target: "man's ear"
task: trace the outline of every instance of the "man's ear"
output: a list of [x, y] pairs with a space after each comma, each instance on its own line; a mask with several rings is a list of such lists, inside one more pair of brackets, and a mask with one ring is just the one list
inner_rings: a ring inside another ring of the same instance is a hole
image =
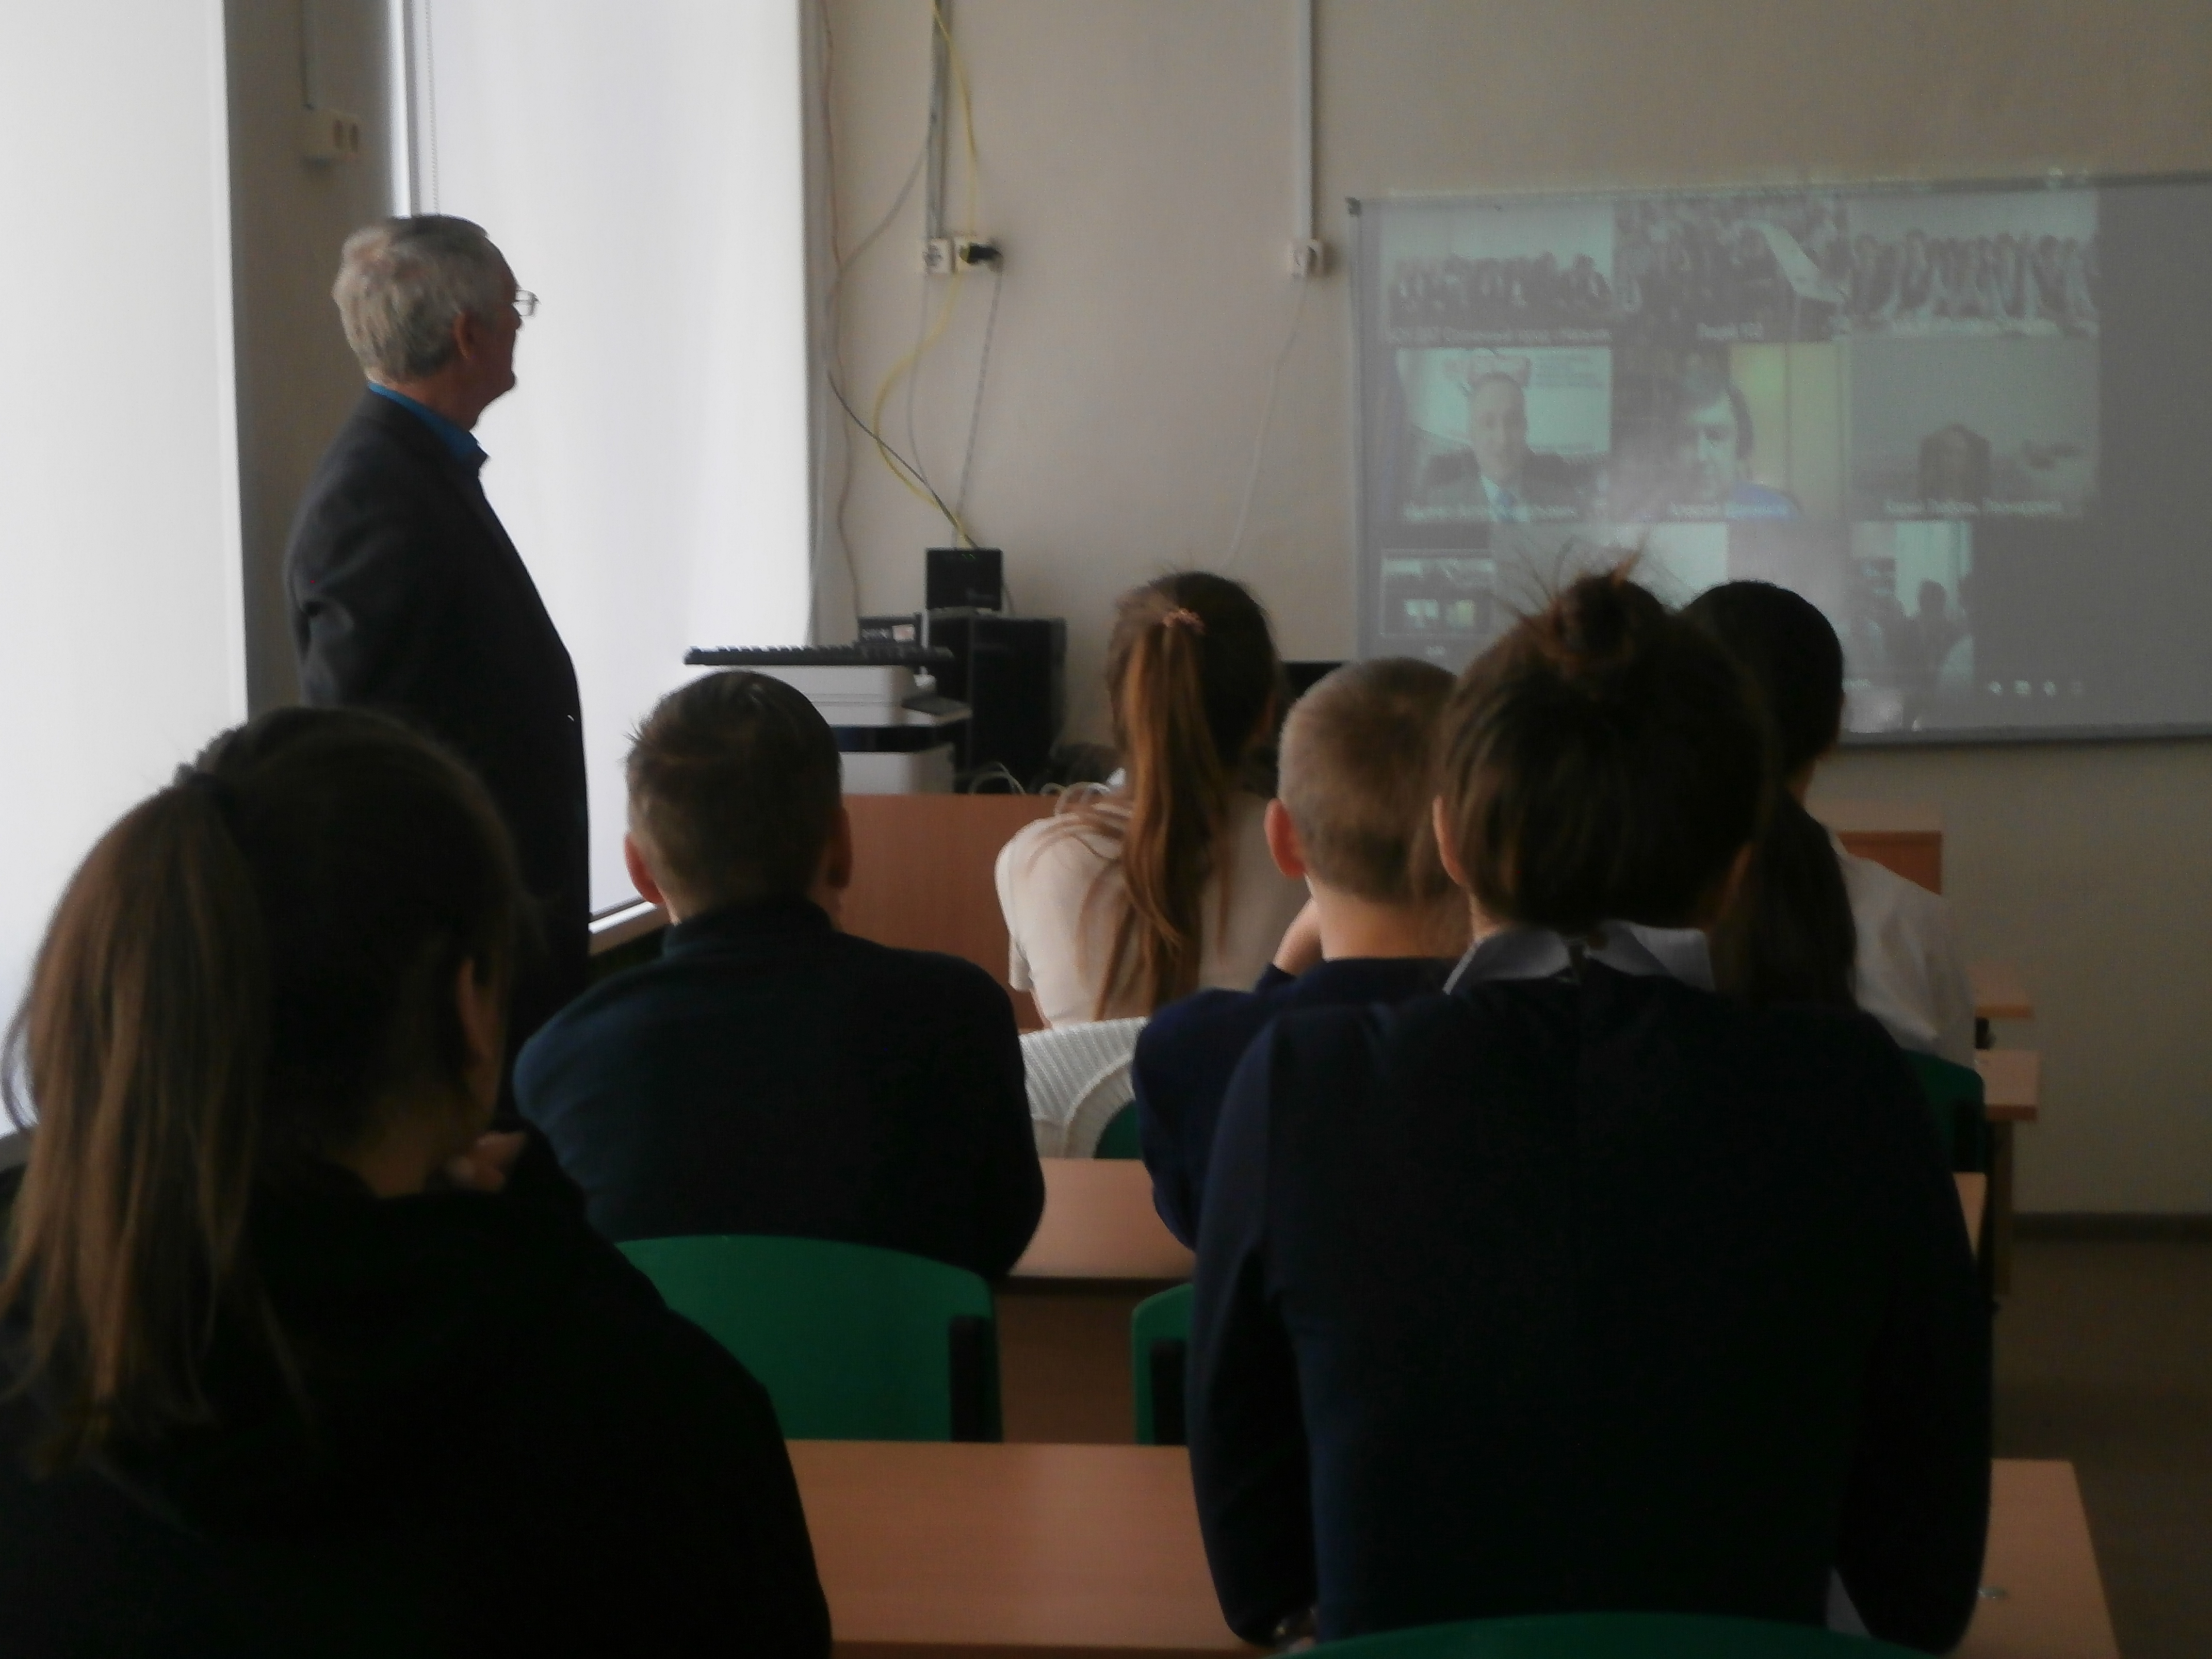
[[622, 845], [626, 871], [636, 891], [647, 902], [667, 908], [667, 902], [634, 834], [625, 833]]
[[1304, 879], [1310, 874], [1295, 824], [1285, 804], [1278, 798], [1270, 799], [1266, 805], [1263, 821], [1266, 839], [1273, 860], [1284, 876], [1293, 880]]
[[851, 823], [848, 810], [841, 801], [836, 814], [829, 842], [824, 849], [821, 878], [822, 884], [832, 891], [842, 892], [850, 885], [854, 862]]
[[471, 313], [465, 310], [457, 314], [452, 325], [452, 337], [457, 356], [463, 362], [471, 362], [483, 354], [486, 342], [486, 328], [484, 324]]

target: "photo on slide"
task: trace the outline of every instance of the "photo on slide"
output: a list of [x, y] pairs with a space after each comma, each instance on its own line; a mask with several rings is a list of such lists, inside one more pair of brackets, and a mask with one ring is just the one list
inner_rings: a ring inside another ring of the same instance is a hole
[[1838, 279], [1849, 252], [1845, 209], [1832, 194], [1803, 191], [1629, 199], [1617, 204], [1613, 284], [1620, 319], [1615, 339], [1628, 343], [1684, 345], [1829, 339], [1847, 295]]
[[1407, 525], [1569, 522], [1586, 518], [1601, 477], [1613, 426], [1612, 354], [1604, 348], [1534, 348], [1522, 350], [1433, 349], [1401, 350], [1395, 354], [1403, 425], [1398, 453], [1403, 493], [1400, 515]]
[[2098, 332], [2100, 256], [2096, 193], [2089, 189], [1936, 192], [1867, 197], [1850, 204], [1849, 250], [1839, 275], [1849, 297], [1839, 327], [1856, 335], [2032, 335], [2092, 337]]
[[1956, 719], [1975, 698], [1974, 526], [1961, 520], [1863, 524], [1850, 527], [1848, 603], [1840, 629], [1847, 657], [1845, 729], [1855, 733], [1923, 730]]
[[2077, 338], [1874, 338], [1850, 344], [1852, 517], [1863, 520], [2081, 517], [2094, 502], [2099, 451], [2098, 346], [2094, 340]]
[[1814, 516], [1841, 518], [1842, 489], [1838, 462], [1845, 403], [1838, 346], [1819, 343], [1692, 348], [1626, 348], [1616, 352], [1613, 366], [1614, 428], [1607, 489], [1609, 515], [1616, 520], [1776, 522]]
[[1608, 272], [1613, 265], [1612, 207], [1603, 203], [1455, 205], [1427, 211], [1412, 210], [1395, 217], [1382, 253], [1385, 341], [1395, 346], [1516, 346], [1607, 343], [1616, 310]]
[[1423, 658], [1456, 672], [1497, 635], [1503, 624], [1497, 604], [1494, 562], [1486, 552], [1471, 550], [1440, 553], [1416, 550], [1385, 550], [1380, 563], [1376, 631], [1386, 653]]

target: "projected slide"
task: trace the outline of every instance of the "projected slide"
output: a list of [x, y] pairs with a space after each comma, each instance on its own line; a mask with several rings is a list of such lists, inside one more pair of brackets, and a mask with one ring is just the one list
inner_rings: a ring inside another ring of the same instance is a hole
[[2212, 466], [2179, 453], [2212, 442], [2212, 306], [2199, 291], [2212, 262], [2212, 185], [2148, 185], [1737, 191], [1357, 204], [1363, 483], [1362, 649], [1462, 664], [1566, 577], [1635, 555], [1644, 580], [1675, 602], [1723, 580], [1753, 576], [1790, 585], [1825, 610], [1846, 644], [1850, 731], [1902, 738], [2212, 727]]

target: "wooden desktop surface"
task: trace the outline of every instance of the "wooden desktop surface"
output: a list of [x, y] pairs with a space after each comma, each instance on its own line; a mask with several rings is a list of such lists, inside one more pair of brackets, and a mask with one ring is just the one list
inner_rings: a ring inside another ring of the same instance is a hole
[[1994, 1122], [2034, 1122], [2039, 1113], [2040, 1054], [2033, 1050], [1985, 1049], [1976, 1052], [1975, 1064], [1984, 1080], [1985, 1114]]
[[1993, 1466], [1991, 1517], [1983, 1576], [1984, 1595], [1966, 1639], [1955, 1652], [1961, 1659], [2118, 1659], [2118, 1647], [2073, 1465], [2061, 1461], [1998, 1460]]
[[1224, 1624], [1202, 1550], [1186, 1453], [1180, 1448], [911, 1443], [793, 1442], [790, 1445], [840, 1658], [962, 1653], [1204, 1656], [1249, 1652]]
[[2032, 1020], [2036, 1018], [2033, 999], [2017, 968], [2005, 962], [1978, 962], [1969, 965], [1968, 972], [1976, 1018], [1985, 1020]]
[[[1194, 1255], [1169, 1232], [1153, 1207], [1149, 1172], [1136, 1160], [1048, 1158], [1042, 1160], [1047, 1199], [1036, 1235], [1012, 1272], [1011, 1281], [1029, 1285], [1083, 1282], [1170, 1285], [1185, 1282], [1192, 1276]], [[1978, 1237], [1987, 1192], [1986, 1176], [1960, 1172], [1954, 1180], [1971, 1236]]]
[[1149, 1172], [1136, 1160], [1048, 1158], [1042, 1160], [1046, 1186], [1046, 1203], [1036, 1232], [1013, 1270], [1006, 1288], [1028, 1288], [1072, 1282], [1166, 1285], [1187, 1281], [1192, 1274], [1193, 1255], [1168, 1231], [1153, 1206]]
[[[1250, 1652], [1224, 1626], [1202, 1552], [1185, 1451], [1179, 1448], [794, 1441], [790, 1447], [841, 1659], [986, 1652], [1036, 1659], [1049, 1656], [1214, 1656]], [[2001, 1461], [1996, 1464], [1984, 1595], [1960, 1654], [1969, 1659], [2116, 1659], [2116, 1647], [2080, 1496], [2070, 1464]]]

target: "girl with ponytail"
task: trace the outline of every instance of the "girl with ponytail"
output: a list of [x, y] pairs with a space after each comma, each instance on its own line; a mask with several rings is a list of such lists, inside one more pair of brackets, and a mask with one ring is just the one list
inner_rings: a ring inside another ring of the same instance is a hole
[[1989, 1316], [1944, 1154], [1901, 1055], [1870, 1017], [1845, 1008], [1752, 1006], [1714, 994], [1709, 939], [1728, 915], [1771, 801], [1771, 738], [1746, 676], [1714, 641], [1619, 573], [1583, 579], [1470, 665], [1444, 714], [1435, 807], [1439, 854], [1474, 911], [1479, 935], [1443, 993], [1385, 1006], [1314, 1009], [1277, 1022], [1243, 1057], [1213, 1143], [1194, 1284], [1187, 1427], [1201, 1528], [1230, 1626], [1261, 1643], [1314, 1620], [1324, 1642], [1409, 1626], [1525, 1613], [1640, 1610], [1824, 1624], [1833, 1573], [1875, 1637], [1933, 1653], [1952, 1649], [1974, 1612], [1986, 1524], [1990, 1443]]
[[339, 1622], [410, 1652], [677, 1650], [723, 1633], [732, 1597], [773, 1652], [825, 1654], [827, 1627], [788, 1464], [765, 1393], [587, 1229], [558, 1174], [515, 1162], [521, 1137], [487, 1135], [500, 1085], [505, 1000], [524, 908], [507, 834], [482, 787], [454, 759], [392, 721], [362, 712], [281, 709], [228, 734], [101, 836], [62, 896], [7, 1040], [0, 1085], [30, 1156], [5, 1182], [7, 1249], [0, 1316], [0, 1619], [10, 1652], [331, 1651]]
[[1069, 798], [1066, 811], [1024, 830], [1000, 854], [997, 884], [1012, 942], [1012, 983], [1033, 993], [1048, 1024], [1140, 1016], [1202, 987], [1249, 987], [1267, 965], [1307, 896], [1303, 885], [1280, 875], [1266, 849], [1263, 794], [1249, 787], [1255, 752], [1267, 742], [1280, 709], [1281, 672], [1265, 612], [1238, 582], [1196, 571], [1164, 577], [1121, 596], [1107, 656], [1106, 680], [1122, 773], [1116, 787]]

